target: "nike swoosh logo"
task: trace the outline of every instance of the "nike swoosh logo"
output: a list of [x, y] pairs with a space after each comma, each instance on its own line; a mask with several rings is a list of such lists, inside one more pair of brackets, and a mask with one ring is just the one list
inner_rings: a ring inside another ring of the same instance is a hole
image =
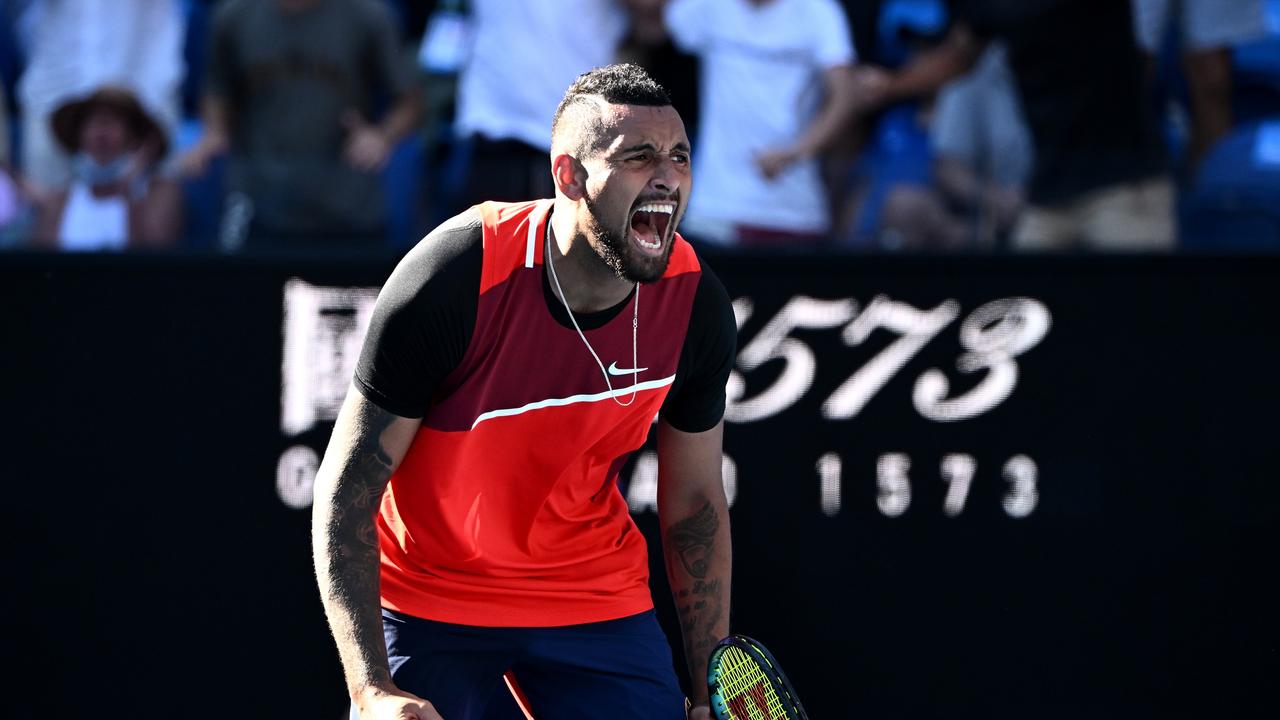
[[633, 375], [637, 373], [646, 371], [648, 368], [618, 368], [616, 362], [613, 362], [607, 369], [609, 374], [614, 376], [627, 375]]

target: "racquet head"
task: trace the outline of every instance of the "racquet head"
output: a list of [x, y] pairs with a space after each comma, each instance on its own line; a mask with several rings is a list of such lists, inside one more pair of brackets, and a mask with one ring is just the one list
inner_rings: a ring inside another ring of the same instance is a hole
[[772, 655], [761, 643], [744, 635], [730, 635], [719, 642], [711, 654], [708, 666], [708, 686], [711, 708], [718, 720], [809, 720], [791, 684]]

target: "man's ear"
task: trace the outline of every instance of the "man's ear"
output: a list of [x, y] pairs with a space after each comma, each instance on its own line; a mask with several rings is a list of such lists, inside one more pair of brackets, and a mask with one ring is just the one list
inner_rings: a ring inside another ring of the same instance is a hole
[[562, 153], [555, 156], [552, 161], [553, 178], [558, 191], [571, 200], [577, 201], [585, 197], [586, 191], [586, 182], [588, 174], [585, 168], [577, 159], [566, 153]]

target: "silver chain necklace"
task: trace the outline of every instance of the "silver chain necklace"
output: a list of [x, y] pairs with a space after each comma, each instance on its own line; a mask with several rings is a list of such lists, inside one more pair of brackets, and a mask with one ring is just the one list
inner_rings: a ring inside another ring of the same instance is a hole
[[545, 257], [548, 269], [556, 290], [577, 333], [600, 368], [603, 377], [610, 392], [610, 396], [619, 406], [626, 407], [632, 404], [636, 398], [638, 382], [637, 344], [639, 283], [635, 284], [635, 299], [632, 324], [633, 356], [632, 366], [633, 376], [633, 385], [631, 397], [626, 403], [621, 402], [616, 395], [605, 367], [578, 324], [561, 287], [555, 270], [552, 258], [551, 233], [551, 223], [549, 215], [547, 220]]

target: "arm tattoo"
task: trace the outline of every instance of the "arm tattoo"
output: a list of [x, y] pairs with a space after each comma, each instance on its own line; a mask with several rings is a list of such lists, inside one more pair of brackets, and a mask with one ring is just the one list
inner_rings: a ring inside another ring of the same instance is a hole
[[709, 501], [695, 514], [672, 525], [667, 531], [667, 542], [671, 549], [667, 556], [667, 564], [684, 643], [686, 661], [697, 688], [699, 678], [705, 677], [706, 663], [711, 650], [720, 638], [721, 626], [726, 614], [728, 578], [710, 577], [717, 537], [722, 525], [716, 509]]
[[719, 520], [712, 505], [708, 502], [695, 515], [675, 523], [668, 531], [668, 539], [677, 553], [687, 572], [694, 577], [701, 578], [705, 577], [719, 524]]
[[354, 425], [355, 442], [342, 455], [330, 500], [317, 497], [315, 538], [317, 571], [321, 591], [350, 685], [389, 683], [380, 611], [379, 583], [380, 555], [374, 517], [392, 471], [392, 458], [382, 445], [381, 436], [397, 417], [370, 403], [361, 403]]

